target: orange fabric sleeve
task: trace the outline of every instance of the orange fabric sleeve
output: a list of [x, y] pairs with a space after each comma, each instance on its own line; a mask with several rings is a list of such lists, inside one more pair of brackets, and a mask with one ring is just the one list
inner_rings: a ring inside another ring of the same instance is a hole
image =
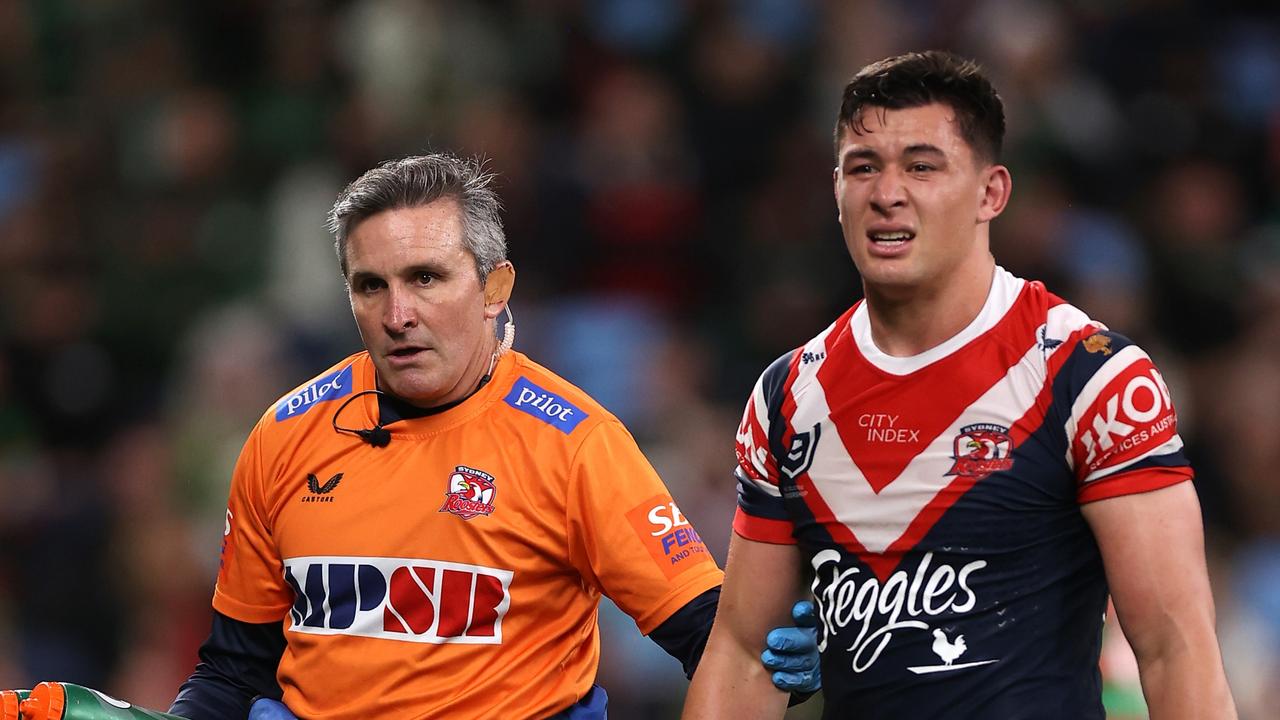
[[283, 581], [283, 565], [272, 541], [267, 515], [262, 441], [262, 426], [261, 422], [251, 433], [239, 457], [233, 474], [226, 518], [220, 565], [213, 601], [214, 608], [223, 614], [243, 622], [262, 623], [281, 620], [292, 603], [292, 592]]
[[721, 584], [723, 575], [703, 542], [621, 422], [612, 419], [599, 424], [583, 442], [572, 465], [567, 506], [570, 559], [590, 585], [600, 590], [636, 621], [642, 633], [648, 634], [685, 604], [707, 590]]

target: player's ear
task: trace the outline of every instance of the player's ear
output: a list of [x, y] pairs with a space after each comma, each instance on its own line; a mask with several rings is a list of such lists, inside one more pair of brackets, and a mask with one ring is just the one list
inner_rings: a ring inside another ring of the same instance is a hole
[[841, 220], [840, 199], [840, 188], [839, 184], [840, 176], [840, 168], [838, 165], [833, 168], [832, 175], [833, 194], [837, 210], [837, 220]]
[[485, 318], [495, 318], [502, 312], [510, 298], [514, 286], [515, 272], [513, 264], [509, 261], [504, 261], [491, 270], [485, 280], [484, 290], [485, 300]]
[[1006, 166], [996, 164], [988, 167], [983, 171], [982, 179], [980, 203], [976, 220], [979, 223], [989, 222], [1003, 212], [1011, 196], [1012, 186], [1011, 174]]

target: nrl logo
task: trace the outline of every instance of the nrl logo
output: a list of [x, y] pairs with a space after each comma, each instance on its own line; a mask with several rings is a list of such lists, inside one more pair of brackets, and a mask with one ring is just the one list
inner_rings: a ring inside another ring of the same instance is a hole
[[479, 515], [489, 515], [495, 510], [494, 499], [496, 488], [493, 476], [479, 470], [459, 465], [450, 476], [445, 500], [438, 512], [451, 512], [467, 521]]
[[820, 438], [820, 423], [816, 423], [810, 431], [795, 433], [792, 438], [789, 450], [779, 464], [780, 470], [793, 480], [802, 473], [807, 472], [813, 462], [817, 444]]
[[946, 474], [971, 477], [980, 479], [998, 471], [1009, 470], [1013, 464], [1011, 453], [1014, 445], [1006, 427], [989, 423], [980, 423], [963, 427], [955, 439], [953, 449], [954, 464]]

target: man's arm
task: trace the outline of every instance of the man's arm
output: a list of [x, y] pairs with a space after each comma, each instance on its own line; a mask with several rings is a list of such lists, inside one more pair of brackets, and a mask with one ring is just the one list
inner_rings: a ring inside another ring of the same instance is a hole
[[200, 662], [193, 673], [183, 685], [169, 711], [173, 715], [194, 720], [225, 720], [245, 717], [255, 696], [279, 699], [282, 693], [275, 676], [285, 645], [281, 622], [259, 624], [245, 623], [214, 611], [210, 636], [199, 650]]
[[[767, 648], [762, 657], [763, 665], [772, 673], [771, 678], [776, 688], [792, 693], [790, 704], [795, 705], [803, 702], [820, 689], [819, 655], [814, 636], [816, 620], [812, 601], [801, 601], [792, 608], [794, 626], [774, 628], [766, 637]], [[721, 589], [718, 585], [689, 602], [650, 633], [649, 638], [681, 663], [687, 678], [692, 678], [705, 649], [716, 614]]]
[[775, 688], [769, 672], [760, 661], [766, 635], [772, 628], [790, 624], [789, 612], [798, 579], [799, 553], [796, 546], [755, 542], [734, 534], [731, 540], [719, 605], [709, 641], [687, 695], [683, 716], [684, 720], [768, 718], [780, 718], [786, 711], [788, 694]]
[[1085, 504], [1081, 509], [1097, 540], [1119, 620], [1139, 663], [1141, 683], [1153, 720], [1236, 718], [1236, 713], [1225, 676], [1215, 630], [1214, 606], [1207, 574], [1200, 508], [1192, 483], [1184, 482], [1150, 492], [1116, 497]]
[[691, 679], [703, 654], [719, 601], [721, 588], [717, 586], [701, 594], [682, 607], [650, 633], [648, 637], [670, 655], [680, 661], [686, 677]]

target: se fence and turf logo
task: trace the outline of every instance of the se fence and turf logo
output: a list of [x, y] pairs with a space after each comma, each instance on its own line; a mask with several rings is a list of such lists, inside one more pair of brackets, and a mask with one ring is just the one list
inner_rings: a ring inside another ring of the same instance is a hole
[[626, 516], [648, 552], [669, 579], [692, 566], [704, 562], [711, 561], [711, 557], [699, 535], [669, 496], [655, 495], [628, 512]]

